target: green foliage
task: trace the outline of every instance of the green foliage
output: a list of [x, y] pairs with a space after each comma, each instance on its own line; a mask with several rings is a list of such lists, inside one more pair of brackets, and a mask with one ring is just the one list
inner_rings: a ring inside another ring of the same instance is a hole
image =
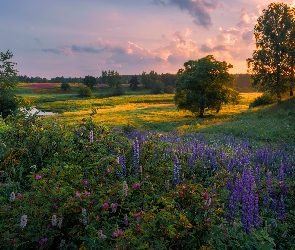
[[146, 72], [144, 72], [142, 73], [141, 78], [141, 82], [146, 89], [151, 89], [155, 83], [157, 81], [161, 81], [161, 75], [157, 74], [158, 73], [153, 70], [152, 69], [148, 75]]
[[152, 85], [151, 90], [151, 94], [163, 94], [164, 92], [165, 87], [162, 81], [160, 80], [156, 80]]
[[80, 87], [78, 90], [78, 96], [84, 98], [91, 97], [92, 95], [92, 91], [89, 87], [85, 86], [84, 87]]
[[14, 69], [14, 66], [17, 64], [10, 61], [10, 60], [13, 56], [12, 52], [8, 50], [6, 53], [0, 52], [0, 115], [4, 118], [11, 114], [18, 109], [19, 104], [20, 100], [15, 95], [18, 82], [17, 81], [17, 70]]
[[188, 110], [195, 114], [198, 114], [201, 118], [204, 114], [205, 110], [214, 110], [218, 113], [220, 111], [222, 104], [231, 102], [237, 105], [239, 98], [238, 92], [232, 89], [233, 85], [234, 77], [227, 72], [233, 65], [218, 61], [211, 55], [205, 57], [195, 61], [191, 60], [184, 63], [185, 69], [180, 69], [178, 73], [179, 77], [176, 83], [176, 91], [174, 99], [175, 103], [179, 109]]
[[119, 73], [119, 72], [112, 70], [107, 71], [102, 71], [102, 75], [100, 79], [101, 79], [102, 83], [105, 84], [109, 85], [110, 88], [119, 87], [121, 85], [122, 81], [122, 77]]
[[61, 89], [65, 91], [69, 89], [70, 89], [70, 84], [69, 83], [64, 81], [64, 82], [61, 83]]
[[263, 95], [256, 98], [255, 99], [252, 103], [251, 102], [249, 108], [252, 108], [260, 106], [272, 104], [276, 102], [276, 98], [270, 93], [269, 92], [265, 92], [264, 94], [263, 92]]
[[138, 90], [138, 86], [140, 83], [138, 78], [135, 74], [135, 76], [131, 76], [133, 77], [129, 80], [130, 88], [135, 91]]
[[268, 8], [263, 10], [262, 14], [258, 19], [254, 29], [254, 33], [256, 41], [256, 49], [253, 53], [252, 58], [247, 59], [249, 71], [252, 73], [253, 85], [255, 87], [259, 90], [264, 92], [267, 91], [276, 96], [278, 100], [281, 100], [282, 94], [289, 88], [291, 94], [294, 83], [294, 60], [295, 52], [293, 43], [295, 35], [294, 8], [291, 8], [288, 4], [275, 2], [269, 5]]
[[96, 83], [96, 78], [92, 76], [88, 76], [90, 75], [86, 76], [85, 76], [83, 80], [83, 84], [91, 89], [94, 89], [92, 88], [96, 85], [97, 81]]
[[124, 88], [120, 85], [118, 85], [114, 90], [112, 93], [112, 96], [120, 96], [125, 94], [125, 92]]

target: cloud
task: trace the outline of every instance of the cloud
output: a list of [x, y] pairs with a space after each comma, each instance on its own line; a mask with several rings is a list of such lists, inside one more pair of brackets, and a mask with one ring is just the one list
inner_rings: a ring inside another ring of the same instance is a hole
[[57, 54], [61, 54], [61, 53], [60, 49], [41, 49], [42, 52], [51, 53]]
[[83, 53], [91, 53], [98, 54], [104, 51], [107, 48], [97, 49], [96, 49], [92, 47], [88, 46], [83, 46], [73, 45], [71, 46], [71, 50], [72, 52]]
[[211, 20], [211, 16], [210, 18], [209, 12], [217, 8], [218, 4], [218, 0], [168, 0], [168, 2], [166, 2], [162, 0], [154, 0], [150, 3], [152, 4], [166, 6], [176, 6], [182, 10], [182, 11], [186, 11], [194, 18], [193, 21], [195, 24], [203, 27], [208, 28], [212, 25]]

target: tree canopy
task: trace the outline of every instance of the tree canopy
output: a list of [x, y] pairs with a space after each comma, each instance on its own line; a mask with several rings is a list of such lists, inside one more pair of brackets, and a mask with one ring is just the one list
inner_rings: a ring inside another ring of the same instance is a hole
[[85, 78], [83, 80], [83, 84], [91, 89], [94, 89], [92, 88], [96, 85], [97, 81], [96, 83], [96, 78], [92, 76], [87, 75], [89, 76], [85, 76]]
[[0, 52], [0, 115], [5, 119], [8, 115], [13, 113], [18, 107], [19, 101], [15, 94], [16, 89], [18, 84], [17, 79], [17, 70], [14, 69], [14, 66], [17, 64], [9, 60], [13, 57], [13, 53], [8, 50], [6, 53]]
[[291, 8], [288, 4], [275, 2], [268, 5], [268, 8], [263, 10], [262, 14], [258, 19], [254, 29], [254, 33], [256, 41], [256, 49], [253, 53], [252, 58], [247, 59], [249, 71], [252, 75], [253, 82], [253, 86], [259, 90], [265, 92], [267, 91], [276, 96], [279, 101], [284, 93], [289, 87], [290, 95], [293, 95], [293, 79], [295, 48], [295, 41], [294, 43], [295, 33], [294, 8]]
[[179, 69], [178, 74], [178, 78], [176, 82], [176, 89], [174, 99], [175, 103], [179, 109], [187, 110], [203, 118], [205, 110], [212, 110], [219, 112], [221, 108], [222, 104], [231, 102], [235, 104], [238, 102], [239, 97], [239, 93], [232, 89], [234, 82], [234, 76], [227, 71], [234, 66], [223, 61], [221, 62], [216, 60], [211, 54], [198, 60], [190, 60], [184, 63], [184, 69]]

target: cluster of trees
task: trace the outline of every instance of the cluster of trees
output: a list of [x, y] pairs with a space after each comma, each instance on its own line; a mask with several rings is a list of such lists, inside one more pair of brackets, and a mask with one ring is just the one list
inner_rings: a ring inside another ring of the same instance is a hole
[[253, 80], [253, 86], [259, 90], [265, 92], [269, 92], [277, 97], [278, 101], [282, 99], [282, 94], [289, 90], [291, 96], [293, 96], [294, 78], [295, 45], [295, 8], [285, 3], [274, 2], [269, 5], [268, 8], [263, 10], [262, 15], [258, 18], [257, 23], [254, 28], [254, 33], [256, 41], [256, 50], [254, 50], [252, 57], [247, 59], [249, 71]]

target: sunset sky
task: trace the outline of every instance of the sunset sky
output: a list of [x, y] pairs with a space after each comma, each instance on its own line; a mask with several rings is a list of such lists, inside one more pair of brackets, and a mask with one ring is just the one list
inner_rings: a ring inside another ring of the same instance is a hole
[[[101, 76], [101, 70], [115, 70], [122, 74], [140, 74], [144, 71], [149, 72], [154, 69], [157, 73], [175, 73], [187, 60], [196, 60], [210, 54], [218, 60], [231, 63], [234, 67], [230, 73], [246, 73], [246, 59], [251, 57], [255, 44], [253, 29], [262, 10], [274, 1], [242, 0], [53, 0], [49, 1], [41, 0], [8, 0], [1, 1], [0, 14], [0, 51], [5, 52], [9, 49], [14, 55], [12, 61], [18, 63], [16, 67], [20, 75], [37, 76], [49, 78], [59, 76], [70, 77]], [[293, 0], [284, 1], [284, 3], [293, 4]]]

